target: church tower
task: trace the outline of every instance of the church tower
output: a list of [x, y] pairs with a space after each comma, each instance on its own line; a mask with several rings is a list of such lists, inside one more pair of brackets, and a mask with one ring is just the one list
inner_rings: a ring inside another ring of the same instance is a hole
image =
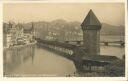
[[87, 54], [92, 55], [99, 55], [100, 53], [100, 35], [101, 23], [100, 22], [95, 15], [92, 10], [90, 10], [86, 17], [81, 25], [83, 32], [83, 44], [86, 50]]

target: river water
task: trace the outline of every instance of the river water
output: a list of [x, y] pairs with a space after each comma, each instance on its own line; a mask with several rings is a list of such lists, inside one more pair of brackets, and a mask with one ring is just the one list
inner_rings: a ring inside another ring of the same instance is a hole
[[[103, 44], [100, 48], [101, 51], [100, 52], [101, 55], [105, 55], [116, 56], [121, 59], [123, 58], [121, 57], [125, 54], [125, 50], [123, 46], [122, 48], [120, 45], [113, 44], [115, 45], [103, 46]], [[102, 41], [125, 41], [125, 37], [123, 36], [101, 36], [100, 39]]]
[[36, 48], [35, 51], [36, 54], [35, 54], [33, 62], [32, 63], [32, 59], [31, 58], [26, 61], [26, 62], [22, 64], [13, 71], [12, 74], [15, 74], [17, 76], [21, 75], [25, 76], [29, 75], [30, 76], [67, 76], [69, 74], [74, 74], [72, 73], [76, 71], [76, 70], [74, 65], [72, 61], [65, 58], [57, 55], [44, 49], [40, 48]]
[[[76, 70], [76, 69], [72, 61], [58, 55], [54, 54], [54, 53], [49, 51], [42, 48], [37, 48], [39, 47], [35, 48], [35, 54], [33, 62], [31, 58], [30, 58], [27, 60], [22, 64], [16, 68], [14, 69], [16, 70], [12, 71], [12, 74], [25, 76], [29, 75], [27, 76], [66, 76], [70, 74], [71, 76]], [[122, 47], [118, 45], [105, 46], [101, 45], [101, 55], [105, 55], [116, 56], [121, 59], [122, 59], [122, 55], [126, 54], [125, 53], [124, 47]]]

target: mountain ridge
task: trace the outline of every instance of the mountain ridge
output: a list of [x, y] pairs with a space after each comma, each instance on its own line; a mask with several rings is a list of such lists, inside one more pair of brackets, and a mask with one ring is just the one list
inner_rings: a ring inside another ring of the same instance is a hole
[[[67, 32], [74, 32], [74, 31], [78, 32], [82, 32], [81, 25], [80, 27], [81, 23], [81, 22], [76, 21], [72, 21], [68, 22], [62, 19], [56, 19], [58, 20], [51, 21], [47, 22], [49, 21], [45, 21], [33, 22], [34, 24], [35, 31], [44, 35], [48, 35], [49, 30], [50, 31], [58, 33], [62, 31]], [[102, 23], [101, 31], [101, 35], [114, 35], [119, 36], [117, 35], [121, 36], [124, 36], [125, 34], [125, 27], [123, 26], [116, 26], [105, 23]], [[31, 23], [26, 23], [22, 24], [25, 29], [27, 29], [31, 28], [32, 24], [31, 26]], [[48, 34], [45, 34], [46, 33]]]

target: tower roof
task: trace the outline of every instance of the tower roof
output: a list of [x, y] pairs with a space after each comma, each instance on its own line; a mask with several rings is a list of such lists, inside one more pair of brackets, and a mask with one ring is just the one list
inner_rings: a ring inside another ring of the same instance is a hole
[[84, 30], [89, 29], [95, 29], [96, 30], [101, 29], [101, 23], [100, 22], [95, 15], [92, 10], [90, 10], [86, 17], [81, 25], [83, 30], [86, 29]]

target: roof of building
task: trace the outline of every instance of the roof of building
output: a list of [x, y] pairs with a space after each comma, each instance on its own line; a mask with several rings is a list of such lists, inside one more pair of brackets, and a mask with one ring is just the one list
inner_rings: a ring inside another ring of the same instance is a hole
[[101, 23], [100, 22], [95, 15], [92, 10], [90, 10], [86, 17], [81, 25], [83, 30], [89, 29], [93, 29], [91, 30], [96, 29], [94, 30], [98, 29], [101, 29]]
[[32, 24], [26, 27], [24, 27], [24, 33], [31, 33], [34, 29], [34, 27], [33, 22]]

